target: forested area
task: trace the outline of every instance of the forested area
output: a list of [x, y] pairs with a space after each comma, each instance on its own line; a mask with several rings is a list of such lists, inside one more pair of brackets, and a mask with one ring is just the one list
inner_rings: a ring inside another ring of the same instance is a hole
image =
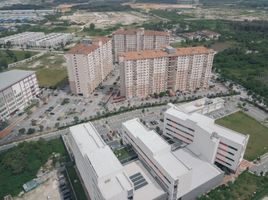
[[0, 154], [0, 199], [3, 199], [4, 195], [10, 194], [14, 196], [19, 194], [19, 192], [23, 190], [22, 185], [27, 182], [36, 177], [36, 175], [41, 166], [45, 164], [50, 156], [54, 153], [60, 153], [62, 159], [67, 156], [64, 145], [60, 139], [54, 139], [56, 140], [47, 141], [41, 140], [37, 142], [28, 142], [30, 143], [24, 142], [19, 144], [18, 146], [11, 149], [6, 152]]

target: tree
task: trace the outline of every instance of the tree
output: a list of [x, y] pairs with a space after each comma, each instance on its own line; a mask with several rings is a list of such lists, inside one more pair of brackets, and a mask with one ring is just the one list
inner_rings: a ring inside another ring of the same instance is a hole
[[89, 29], [91, 30], [95, 30], [95, 24], [94, 23], [90, 23]]
[[28, 50], [26, 53], [25, 51], [24, 58], [27, 59], [31, 57], [31, 54]]
[[23, 135], [26, 131], [26, 129], [24, 128], [20, 128], [22, 129], [19, 129], [18, 133], [19, 131], [19, 135]]
[[35, 129], [33, 128], [29, 128], [27, 132], [28, 135], [35, 133]]

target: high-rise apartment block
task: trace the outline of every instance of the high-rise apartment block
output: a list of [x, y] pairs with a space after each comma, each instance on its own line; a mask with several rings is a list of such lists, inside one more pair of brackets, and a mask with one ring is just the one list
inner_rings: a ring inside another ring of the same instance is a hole
[[160, 49], [165, 46], [169, 45], [170, 39], [170, 35], [168, 32], [152, 31], [145, 30], [141, 28], [142, 29], [132, 29], [126, 30], [122, 29], [117, 31], [113, 33], [113, 42], [114, 58], [115, 62], [118, 62], [118, 55], [125, 52], [141, 51], [146, 50], [151, 50]]
[[71, 90], [74, 94], [81, 95], [87, 97], [94, 91], [96, 87], [98, 87], [112, 70], [113, 66], [112, 49], [112, 43], [109, 38], [103, 37], [104, 38], [99, 38], [87, 43], [83, 42], [77, 45], [68, 51], [69, 52], [65, 55], [67, 62], [67, 66], [70, 86]]
[[221, 126], [216, 124], [215, 123], [214, 119], [208, 117], [200, 113], [195, 112], [191, 113], [187, 112], [188, 108], [185, 107], [185, 105], [177, 107], [171, 104], [170, 103], [170, 108], [165, 112], [164, 121], [164, 134], [166, 137], [179, 139], [180, 140], [187, 144], [193, 144], [199, 148], [201, 152], [210, 154], [210, 160], [214, 163], [216, 163], [226, 167], [232, 170], [232, 171], [236, 171], [242, 160], [244, 155], [249, 138], [249, 135], [244, 135]]
[[121, 95], [127, 98], [138, 97], [142, 98], [155, 93], [159, 93], [167, 90], [178, 91], [193, 91], [200, 88], [208, 88], [211, 75], [213, 60], [216, 51], [203, 47], [198, 47], [180, 48], [176, 49], [171, 47], [166, 47], [165, 49], [157, 50], [148, 50], [137, 52], [128, 52], [124, 53], [119, 56], [121, 85]]
[[22, 110], [29, 105], [29, 104], [39, 93], [39, 88], [36, 76], [34, 71], [16, 70], [13, 70], [1, 73], [0, 74], [0, 121], [8, 119], [14, 114], [18, 111]]

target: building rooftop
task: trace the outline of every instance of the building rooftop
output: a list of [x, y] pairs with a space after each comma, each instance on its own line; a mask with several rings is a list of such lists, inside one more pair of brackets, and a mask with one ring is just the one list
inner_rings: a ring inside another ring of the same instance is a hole
[[197, 125], [205, 130], [211, 134], [215, 132], [220, 136], [224, 138], [231, 139], [235, 142], [239, 143], [240, 144], [244, 144], [247, 140], [247, 136], [227, 128], [223, 127], [219, 125], [215, 124], [215, 120], [204, 115], [199, 113], [186, 113], [184, 112], [179, 108], [172, 104], [168, 104], [171, 106], [166, 112], [166, 113], [174, 116], [179, 118], [183, 120], [189, 120], [197, 124]]
[[0, 73], [0, 91], [1, 91], [11, 86], [16, 83], [33, 74], [35, 74], [35, 71], [17, 70], [11, 70], [9, 71]]
[[199, 100], [192, 101], [188, 103], [184, 103], [178, 106], [178, 109], [182, 109], [180, 110], [186, 113], [192, 113], [197, 111], [203, 108], [207, 105], [215, 103], [224, 103], [224, 100], [220, 98], [209, 99], [205, 97], [206, 98], [197, 99]]
[[139, 120], [140, 119], [135, 118], [135, 119], [130, 120], [123, 123], [124, 127], [131, 131], [132, 135], [137, 138], [138, 145], [142, 146], [148, 150], [151, 154], [150, 157], [151, 157], [156, 160], [157, 163], [174, 179], [176, 179], [182, 175], [188, 172], [189, 170], [188, 166], [183, 163], [179, 160], [172, 154], [170, 145], [154, 131], [150, 131], [145, 127], [143, 125]]
[[99, 38], [95, 38], [92, 42], [92, 44], [81, 44], [83, 43], [78, 44], [72, 48], [66, 53], [68, 54], [87, 54], [85, 55], [89, 54], [99, 48], [101, 44], [105, 44], [106, 42], [110, 41], [110, 38], [104, 37], [97, 37]]
[[115, 35], [135, 35], [139, 33], [143, 34], [141, 35], [152, 36], [154, 35], [159, 36], [167, 36], [171, 35], [167, 32], [157, 31], [148, 30], [140, 29], [120, 29], [116, 31], [112, 34]]
[[87, 123], [75, 126], [69, 128], [72, 136], [76, 142], [82, 155], [83, 155], [86, 160], [89, 160], [99, 180], [98, 185], [102, 193], [105, 198], [110, 198], [115, 196], [123, 192], [132, 188], [132, 184], [123, 170], [123, 167], [112, 151], [109, 146], [107, 146], [100, 136], [97, 131], [91, 123]]
[[214, 50], [203, 47], [199, 46], [201, 47], [194, 47], [180, 48], [174, 49], [174, 53], [169, 53], [166, 51], [162, 49], [160, 50], [148, 50], [137, 52], [126, 52], [121, 54], [120, 56], [124, 57], [126, 61], [127, 60], [135, 60], [150, 59], [163, 57], [178, 56], [185, 56], [190, 55], [205, 54], [214, 53]]
[[143, 178], [145, 183], [142, 187], [138, 187], [135, 189], [134, 190], [134, 196], [133, 200], [145, 200], [143, 199], [150, 200], [157, 199], [161, 196], [167, 195], [166, 194], [164, 190], [163, 190], [151, 175], [145, 168], [141, 162], [139, 161], [135, 161], [124, 165], [124, 170], [129, 177], [133, 177], [138, 174], [139, 175]]
[[191, 144], [186, 147], [175, 151], [174, 150], [173, 154], [184, 163], [190, 167], [192, 172], [191, 181], [191, 185], [189, 189], [190, 190], [185, 192], [187, 193], [202, 185], [217, 176], [223, 173], [223, 172], [216, 167], [209, 163], [204, 160], [203, 161], [202, 155], [198, 154], [195, 153], [199, 151], [194, 150], [194, 145]]

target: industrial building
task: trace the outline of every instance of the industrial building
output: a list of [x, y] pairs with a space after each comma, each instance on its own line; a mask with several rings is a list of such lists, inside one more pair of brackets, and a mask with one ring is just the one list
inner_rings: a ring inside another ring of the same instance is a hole
[[103, 38], [98, 38], [92, 41], [85, 41], [77, 45], [69, 50], [65, 55], [67, 62], [67, 66], [69, 82], [72, 93], [83, 96], [88, 97], [104, 80], [107, 76], [112, 70], [113, 66], [112, 53], [112, 43], [110, 39], [105, 37], [101, 37]]
[[170, 44], [170, 34], [167, 32], [145, 30], [141, 28], [139, 29], [127, 29], [129, 30], [120, 29], [113, 33], [113, 45], [114, 61], [118, 63], [118, 57], [121, 53], [128, 52], [138, 51], [149, 50], [154, 50], [159, 49]]
[[28, 106], [32, 99], [34, 99], [39, 93], [39, 88], [36, 76], [34, 71], [15, 70], [11, 70], [6, 72], [0, 73], [0, 120], [4, 120], [8, 119], [17, 111], [21, 110], [27, 106]]
[[168, 194], [168, 200], [175, 200], [179, 199], [184, 200], [192, 200], [201, 195], [209, 191], [213, 188], [219, 185], [223, 178], [223, 172], [215, 166], [213, 164], [210, 160], [210, 156], [208, 152], [201, 153], [198, 147], [193, 144], [176, 150], [172, 152], [171, 146], [160, 136], [154, 130], [149, 130], [136, 118], [123, 123], [123, 141], [132, 146], [139, 156], [140, 159], [144, 164], [148, 170], [155, 178]]
[[151, 94], [164, 92], [168, 90], [174, 91], [194, 91], [203, 88], [205, 89], [209, 87], [209, 83], [211, 76], [212, 67], [215, 51], [204, 47], [196, 47], [180, 48], [176, 49], [171, 47], [167, 47], [160, 50], [149, 50], [123, 53], [119, 56], [120, 74], [120, 87], [121, 95], [130, 98], [136, 97], [143, 98]]
[[216, 164], [216, 163], [229, 169], [232, 171], [236, 171], [240, 164], [243, 158], [249, 138], [249, 135], [244, 135], [216, 124], [214, 119], [212, 119], [200, 113], [196, 112], [185, 112], [187, 109], [185, 105], [181, 107], [177, 107], [172, 104], [169, 104], [170, 108], [165, 112], [164, 117], [164, 134], [166, 137], [179, 139], [180, 140], [187, 144], [193, 144], [199, 147], [201, 152], [206, 152], [211, 155], [210, 160]]
[[87, 123], [71, 127], [67, 140], [79, 172], [90, 199], [99, 200], [154, 200], [166, 200], [167, 195], [150, 174], [139, 161], [132, 162], [123, 166], [121, 164], [112, 151], [109, 146], [107, 146], [97, 131], [91, 123]]

